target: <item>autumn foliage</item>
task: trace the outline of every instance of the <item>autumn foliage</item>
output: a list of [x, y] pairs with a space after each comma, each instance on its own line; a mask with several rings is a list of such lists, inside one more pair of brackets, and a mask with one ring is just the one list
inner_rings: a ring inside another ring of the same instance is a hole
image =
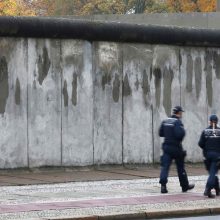
[[211, 12], [216, 11], [216, 0], [167, 0], [167, 4], [170, 12]]
[[216, 0], [198, 0], [197, 2], [198, 8], [199, 8], [201, 12], [211, 12], [216, 10]]
[[21, 0], [0, 0], [0, 15], [9, 16], [20, 16], [18, 15], [27, 16], [32, 16], [36, 15], [35, 11], [31, 8], [29, 6], [25, 1]]
[[144, 13], [178, 12], [211, 12], [216, 11], [216, 0], [0, 0], [0, 15], [17, 16], [21, 15], [24, 16], [61, 16], [72, 15], [76, 16], [81, 15], [104, 14], [121, 14]]

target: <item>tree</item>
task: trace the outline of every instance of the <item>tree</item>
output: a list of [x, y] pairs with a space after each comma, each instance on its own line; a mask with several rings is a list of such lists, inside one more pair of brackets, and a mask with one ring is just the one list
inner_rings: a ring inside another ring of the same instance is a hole
[[26, 15], [49, 16], [62, 16], [71, 15], [76, 16], [81, 15], [79, 16], [98, 14], [127, 14], [150, 13], [173, 12], [207, 12], [216, 11], [216, 0], [104, 0], [39, 0], [0, 0], [0, 15]]
[[0, 15], [12, 15], [16, 14], [17, 5], [15, 1], [11, 0], [11, 1], [2, 0], [4, 1], [0, 1]]
[[27, 6], [25, 1], [21, 0], [1, 0], [0, 3], [0, 15], [3, 16], [16, 16], [20, 15], [27, 16], [31, 16], [35, 15], [35, 14], [34, 10], [32, 10]]
[[165, 4], [159, 3], [155, 0], [104, 0], [106, 1], [100, 0], [43, 0], [32, 0], [32, 5], [35, 9], [38, 15], [56, 16], [73, 15], [82, 15], [105, 14], [121, 14], [134, 13], [157, 12], [162, 12], [166, 11], [167, 13], [167, 8]]
[[217, 1], [215, 0], [198, 0], [197, 3], [198, 7], [201, 12], [211, 12], [216, 11], [217, 5]]
[[135, 14], [143, 13], [145, 11], [147, 3], [145, 0], [136, 0], [134, 3]]
[[77, 15], [82, 15], [99, 14], [122, 14], [124, 11], [126, 6], [123, 1], [115, 0], [108, 0], [104, 1], [100, 0], [88, 0], [83, 2], [81, 1], [76, 4], [76, 5], [78, 9]]
[[56, 4], [55, 4], [57, 0], [30, 0], [32, 1], [28, 0], [24, 0], [26, 1], [26, 5], [28, 5], [31, 10], [35, 11], [35, 14], [38, 16], [48, 16], [53, 15], [54, 12], [56, 8]]
[[145, 13], [167, 13], [169, 11], [168, 6], [165, 2], [161, 2], [150, 0], [148, 2], [147, 0], [146, 10], [145, 8]]
[[211, 12], [216, 11], [216, 0], [167, 0], [167, 4], [170, 12]]
[[195, 2], [191, 0], [168, 0], [167, 3], [168, 7], [170, 12], [191, 12], [196, 11], [197, 6]]

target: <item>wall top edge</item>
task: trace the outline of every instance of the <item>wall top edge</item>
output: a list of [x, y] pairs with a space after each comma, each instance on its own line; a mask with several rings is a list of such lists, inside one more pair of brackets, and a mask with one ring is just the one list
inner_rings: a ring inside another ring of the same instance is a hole
[[164, 26], [145, 24], [137, 24], [121, 22], [106, 21], [95, 21], [83, 19], [58, 18], [40, 17], [14, 17], [0, 16], [0, 37], [13, 37], [36, 38], [76, 39], [80, 39], [90, 41], [102, 41], [123, 42], [136, 43], [159, 44], [190, 46], [220, 46], [220, 29], [200, 28], [169, 26]]

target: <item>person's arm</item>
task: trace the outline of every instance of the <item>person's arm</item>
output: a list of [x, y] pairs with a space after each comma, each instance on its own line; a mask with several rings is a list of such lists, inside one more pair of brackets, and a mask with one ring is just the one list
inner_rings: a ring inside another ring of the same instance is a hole
[[159, 129], [159, 135], [160, 137], [164, 137], [164, 131], [163, 126], [163, 122], [162, 122]]
[[203, 149], [204, 150], [206, 140], [204, 132], [204, 130], [201, 135], [198, 143], [199, 147]]
[[182, 141], [185, 135], [185, 130], [183, 125], [181, 121], [179, 120], [177, 120], [174, 127], [174, 133], [176, 138], [180, 141]]

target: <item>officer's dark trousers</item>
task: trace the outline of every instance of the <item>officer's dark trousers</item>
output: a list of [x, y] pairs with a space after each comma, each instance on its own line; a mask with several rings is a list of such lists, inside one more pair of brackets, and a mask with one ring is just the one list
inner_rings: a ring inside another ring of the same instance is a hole
[[214, 152], [207, 152], [206, 157], [211, 163], [210, 165], [209, 172], [209, 176], [207, 181], [206, 186], [208, 189], [212, 189], [219, 184], [218, 181], [218, 179], [216, 175], [217, 175], [218, 171], [218, 169], [216, 165], [217, 158], [219, 158], [220, 157], [220, 153]]
[[164, 153], [161, 159], [161, 170], [160, 179], [159, 183], [163, 185], [167, 184], [168, 180], [169, 169], [173, 159], [175, 160], [176, 165], [179, 179], [180, 185], [183, 188], [181, 189], [185, 189], [187, 188], [189, 184], [187, 175], [185, 170], [184, 163], [184, 159], [183, 155], [182, 150], [176, 150], [175, 147], [171, 147], [164, 145], [163, 148]]

